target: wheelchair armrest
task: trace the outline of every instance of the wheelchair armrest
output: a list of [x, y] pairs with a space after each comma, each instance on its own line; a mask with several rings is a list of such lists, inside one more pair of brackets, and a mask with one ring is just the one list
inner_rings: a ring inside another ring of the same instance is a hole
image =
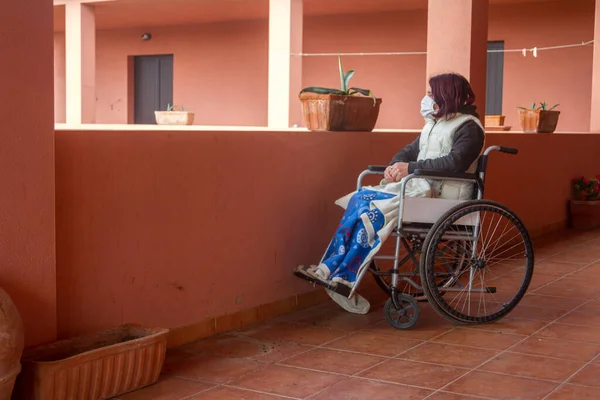
[[471, 180], [476, 181], [478, 178], [476, 174], [451, 172], [449, 171], [429, 170], [418, 169], [413, 172], [413, 176], [420, 177], [447, 178], [450, 179]]
[[371, 172], [380, 173], [384, 173], [387, 166], [375, 165], [369, 165], [367, 169]]

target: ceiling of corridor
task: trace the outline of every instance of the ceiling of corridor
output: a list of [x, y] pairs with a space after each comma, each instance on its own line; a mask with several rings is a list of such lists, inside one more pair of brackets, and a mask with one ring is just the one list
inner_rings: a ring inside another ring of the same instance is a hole
[[[134, 27], [149, 27], [243, 20], [267, 18], [269, 0], [116, 0], [95, 3], [97, 29], [110, 29]], [[384, 12], [427, 8], [427, 0], [304, 0], [304, 15], [313, 15], [346, 14], [373, 12]], [[64, 31], [65, 18], [64, 11], [64, 6], [54, 6], [54, 19], [55, 31]], [[503, 4], [525, 2], [542, 2], [550, 0], [490, 0], [490, 4]]]

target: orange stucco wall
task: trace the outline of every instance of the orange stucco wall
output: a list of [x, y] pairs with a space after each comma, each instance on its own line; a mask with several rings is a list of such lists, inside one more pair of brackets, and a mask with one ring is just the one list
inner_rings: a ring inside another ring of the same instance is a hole
[[[127, 57], [131, 55], [174, 53], [174, 101], [196, 111], [196, 124], [265, 126], [267, 121], [267, 78], [268, 22], [264, 20], [177, 27], [100, 31], [97, 36], [97, 123], [127, 123]], [[529, 54], [525, 59], [520, 53], [506, 53], [505, 62], [503, 113], [507, 116], [507, 124], [519, 129], [515, 107], [541, 101], [561, 105], [562, 114], [558, 129], [564, 131], [589, 131], [592, 61], [592, 47], [578, 48], [541, 52], [536, 59]], [[362, 52], [425, 51], [427, 46], [427, 10], [414, 10], [394, 13], [306, 17], [304, 27], [304, 51], [309, 53], [326, 52]], [[507, 49], [516, 49], [576, 43], [592, 39], [594, 26], [594, 0], [562, 0], [553, 2], [494, 5], [490, 8], [489, 40], [504, 40]], [[418, 110], [425, 86], [426, 57], [422, 55], [393, 56], [346, 57], [344, 67], [357, 69], [352, 85], [371, 89], [384, 100], [377, 128], [419, 128], [421, 121]], [[305, 57], [303, 65], [303, 85], [339, 86], [336, 59], [331, 57]], [[64, 122], [64, 69], [57, 67], [57, 122]], [[57, 54], [64, 54], [64, 35], [57, 32]], [[146, 31], [152, 32], [154, 38], [146, 43], [139, 36]]]
[[53, 340], [56, 336], [56, 291], [55, 258], [53, 99], [52, 3], [35, 0], [16, 1], [3, 2], [0, 11], [0, 48], [3, 52], [0, 68], [0, 118], [2, 122], [0, 143], [0, 284], [13, 299], [24, 321], [26, 346]]
[[[59, 335], [64, 336], [101, 329], [126, 322], [136, 322], [153, 326], [175, 327], [282, 299], [312, 288], [291, 275], [294, 265], [318, 261], [342, 213], [332, 202], [353, 189], [358, 173], [368, 164], [386, 163], [400, 147], [408, 143], [417, 133], [396, 133], [218, 132], [198, 131], [56, 131], [58, 309]], [[597, 150], [600, 146], [600, 135], [588, 134], [559, 135], [489, 134], [486, 145], [502, 144], [519, 148], [519, 156], [496, 154], [490, 159], [487, 196], [513, 208], [535, 236], [552, 226], [565, 226], [571, 177], [598, 173]]]

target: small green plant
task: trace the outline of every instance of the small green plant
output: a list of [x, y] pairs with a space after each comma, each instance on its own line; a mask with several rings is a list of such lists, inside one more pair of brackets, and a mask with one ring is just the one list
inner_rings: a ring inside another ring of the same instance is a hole
[[324, 94], [345, 95], [349, 96], [356, 95], [360, 95], [368, 97], [372, 97], [375, 104], [376, 99], [370, 90], [352, 87], [349, 87], [349, 83], [355, 72], [355, 70], [351, 70], [344, 72], [342, 64], [341, 58], [342, 57], [338, 56], [338, 64], [340, 79], [341, 89], [335, 89], [320, 87], [308, 87], [301, 90], [299, 94], [307, 92], [319, 94]]
[[185, 111], [185, 108], [183, 106], [179, 106], [168, 103], [167, 107], [167, 111], [176, 111], [176, 108], [179, 107], [179, 111]]
[[548, 107], [547, 103], [545, 101], [540, 103], [539, 107], [536, 108], [536, 102], [533, 103], [531, 107], [532, 108], [521, 107], [517, 107], [518, 109], [527, 110], [534, 110], [551, 111], [555, 109], [560, 104], [557, 104], [549, 108]]

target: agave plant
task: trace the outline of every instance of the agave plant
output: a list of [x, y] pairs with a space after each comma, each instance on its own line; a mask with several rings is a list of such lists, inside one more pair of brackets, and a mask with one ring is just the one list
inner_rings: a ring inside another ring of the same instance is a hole
[[[536, 108], [536, 102], [534, 102], [529, 110], [534, 110], [551, 111], [555, 109], [560, 104], [557, 104], [549, 108], [548, 107], [547, 103], [544, 101], [545, 102], [541, 102], [539, 107]], [[527, 108], [523, 107], [516, 107], [523, 110], [527, 110]]]
[[370, 90], [352, 87], [349, 87], [350, 78], [351, 79], [355, 72], [354, 70], [350, 70], [344, 73], [341, 58], [342, 57], [338, 56], [338, 63], [340, 79], [341, 89], [335, 89], [320, 87], [308, 87], [301, 90], [300, 93], [310, 92], [311, 93], [322, 94], [345, 95], [350, 96], [359, 94], [363, 96], [372, 97], [375, 103], [376, 99]]

